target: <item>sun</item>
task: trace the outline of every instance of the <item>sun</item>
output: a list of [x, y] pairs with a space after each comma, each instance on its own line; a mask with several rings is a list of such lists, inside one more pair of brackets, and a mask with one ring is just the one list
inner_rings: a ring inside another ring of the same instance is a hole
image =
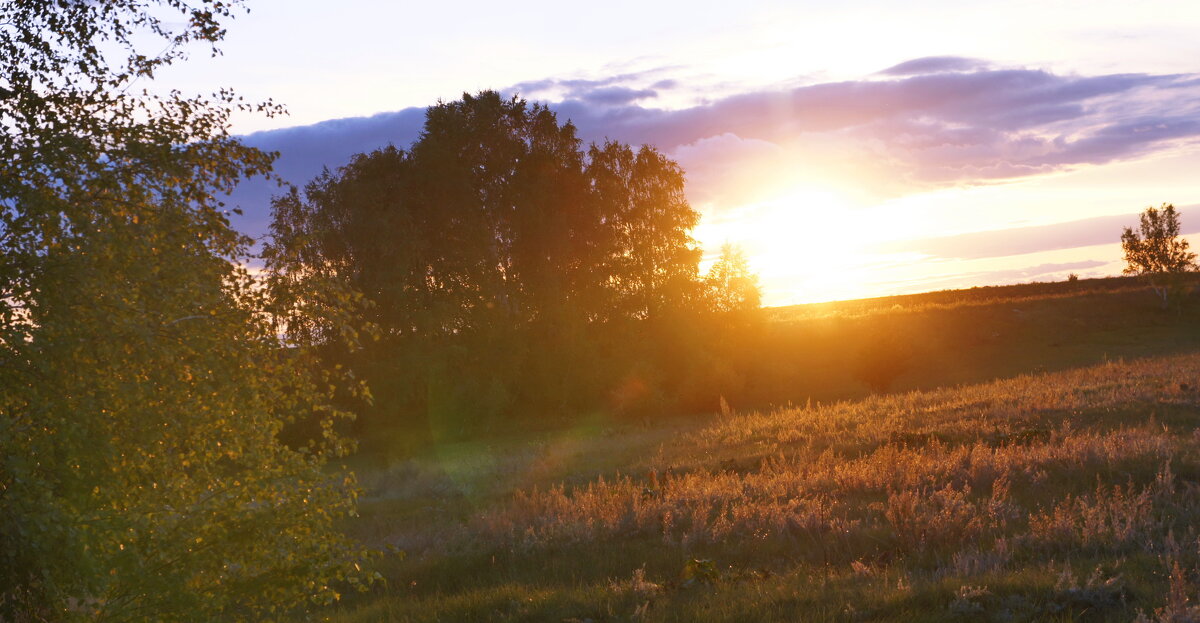
[[797, 302], [816, 302], [877, 295], [878, 269], [888, 259], [870, 251], [874, 244], [906, 235], [912, 224], [899, 221], [894, 213], [856, 204], [846, 194], [830, 188], [806, 187], [793, 189], [772, 198], [741, 207], [724, 220], [703, 232], [706, 238], [724, 236], [713, 244], [703, 239], [706, 248], [717, 248], [725, 241], [737, 243], [743, 247], [766, 292], [772, 293], [766, 304], [785, 304]]

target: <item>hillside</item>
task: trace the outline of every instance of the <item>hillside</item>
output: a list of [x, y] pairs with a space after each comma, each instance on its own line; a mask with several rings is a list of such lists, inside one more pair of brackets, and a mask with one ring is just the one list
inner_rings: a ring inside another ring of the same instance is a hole
[[514, 621], [1069, 620], [1130, 621], [1140, 612], [1179, 621], [1199, 592], [1200, 452], [1200, 353], [1122, 361], [964, 386], [804, 407], [672, 421], [649, 427], [582, 428], [520, 443], [444, 445], [427, 457], [374, 466], [363, 473], [363, 517], [347, 527], [352, 534], [397, 551], [380, 563], [388, 585], [343, 603], [334, 619], [346, 621]]
[[[802, 304], [768, 308], [768, 318], [787, 322], [805, 319], [836, 316], [841, 317], [871, 315], [883, 313], [911, 312], [959, 307], [1023, 302], [1109, 293], [1147, 292], [1146, 284], [1141, 278], [1125, 276], [1085, 279], [1074, 281], [1040, 282], [937, 291], [821, 303]], [[1200, 274], [1191, 279], [1193, 283], [1200, 282]]]
[[[1113, 278], [991, 287], [778, 308], [763, 310], [769, 322], [761, 335], [749, 340], [730, 368], [746, 371], [739, 390], [726, 397], [735, 408], [764, 408], [775, 405], [862, 398], [876, 391], [907, 391], [981, 382], [1031, 372], [1063, 370], [1110, 360], [1190, 351], [1200, 348], [1200, 306], [1194, 298], [1182, 310], [1163, 311], [1143, 283], [1133, 278]], [[892, 373], [883, 387], [871, 387], [869, 371]]]

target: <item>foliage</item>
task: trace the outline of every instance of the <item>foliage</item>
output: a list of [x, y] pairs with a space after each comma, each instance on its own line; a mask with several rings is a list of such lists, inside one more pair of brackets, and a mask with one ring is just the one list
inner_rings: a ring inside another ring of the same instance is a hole
[[1140, 224], [1138, 232], [1129, 227], [1124, 228], [1121, 239], [1127, 265], [1124, 273], [1144, 276], [1161, 300], [1164, 310], [1182, 294], [1182, 274], [1198, 270], [1195, 253], [1188, 251], [1189, 245], [1187, 240], [1180, 238], [1180, 227], [1179, 216], [1172, 204], [1163, 204], [1161, 208], [1148, 207], [1140, 216]]
[[[237, 110], [279, 111], [272, 103], [248, 105], [229, 92], [193, 97], [136, 88], [160, 68], [185, 57], [187, 43], [205, 42], [213, 51], [239, 2], [166, 0], [154, 3], [115, 0], [103, 2], [10, 2], [0, 6], [0, 76], [9, 83], [0, 112], [0, 293], [0, 617], [116, 620], [251, 619], [337, 597], [333, 580], [353, 574], [358, 549], [335, 530], [334, 521], [354, 511], [350, 476], [324, 468], [326, 460], [347, 450], [330, 425], [341, 413], [329, 406], [328, 386], [336, 380], [315, 368], [314, 352], [301, 343], [281, 348], [276, 321], [290, 300], [257, 282], [242, 265], [250, 242], [232, 229], [217, 197], [245, 176], [268, 172], [272, 156], [243, 146], [227, 134], [229, 115]], [[277, 436], [287, 423], [316, 413], [325, 433], [300, 449], [283, 445]]]
[[693, 586], [699, 584], [711, 584], [716, 582], [720, 576], [719, 572], [715, 564], [712, 560], [704, 559], [693, 559], [688, 560], [685, 564], [680, 576], [682, 581], [685, 586]]
[[[377, 421], [390, 421], [400, 414], [445, 433], [509, 419], [513, 412], [561, 413], [605, 403], [636, 412], [673, 392], [687, 373], [679, 371], [695, 338], [696, 319], [706, 308], [707, 285], [698, 272], [700, 253], [689, 233], [699, 217], [684, 198], [684, 176], [677, 165], [649, 146], [636, 149], [613, 141], [584, 148], [572, 123], [561, 124], [546, 106], [485, 92], [429, 107], [422, 136], [406, 150], [390, 147], [355, 157], [350, 164], [275, 199], [268, 267], [277, 281], [296, 283], [315, 278], [348, 284], [372, 303], [364, 319], [378, 325], [382, 340], [353, 355], [330, 349], [331, 356], [374, 379]], [[758, 307], [757, 291], [740, 256], [730, 249], [711, 281], [720, 306], [745, 310]], [[336, 334], [324, 323], [298, 322], [289, 329], [306, 339], [325, 340]]]

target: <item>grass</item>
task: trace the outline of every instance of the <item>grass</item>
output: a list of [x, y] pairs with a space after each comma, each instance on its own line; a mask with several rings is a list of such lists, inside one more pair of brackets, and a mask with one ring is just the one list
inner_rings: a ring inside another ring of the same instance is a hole
[[1200, 566], [1200, 354], [1179, 354], [1096, 365], [980, 383], [793, 408], [665, 421], [649, 427], [595, 424], [527, 440], [503, 439], [443, 446], [423, 456], [401, 460], [363, 458], [358, 468], [365, 491], [360, 518], [346, 529], [367, 542], [394, 551], [377, 564], [387, 581], [325, 613], [337, 621], [545, 621], [1042, 620], [1063, 621], [1198, 620]]

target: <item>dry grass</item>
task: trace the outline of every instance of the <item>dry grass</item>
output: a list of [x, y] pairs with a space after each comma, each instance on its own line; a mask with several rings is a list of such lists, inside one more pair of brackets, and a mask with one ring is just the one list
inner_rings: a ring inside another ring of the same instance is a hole
[[596, 430], [455, 454], [454, 458], [412, 460], [364, 473], [366, 517], [350, 529], [363, 538], [407, 552], [384, 563], [389, 586], [346, 606], [337, 616], [350, 620], [1128, 620], [1191, 621], [1200, 577], [1200, 354], [1104, 364], [1055, 374], [1030, 375], [978, 385], [792, 409], [717, 417], [655, 429]]

